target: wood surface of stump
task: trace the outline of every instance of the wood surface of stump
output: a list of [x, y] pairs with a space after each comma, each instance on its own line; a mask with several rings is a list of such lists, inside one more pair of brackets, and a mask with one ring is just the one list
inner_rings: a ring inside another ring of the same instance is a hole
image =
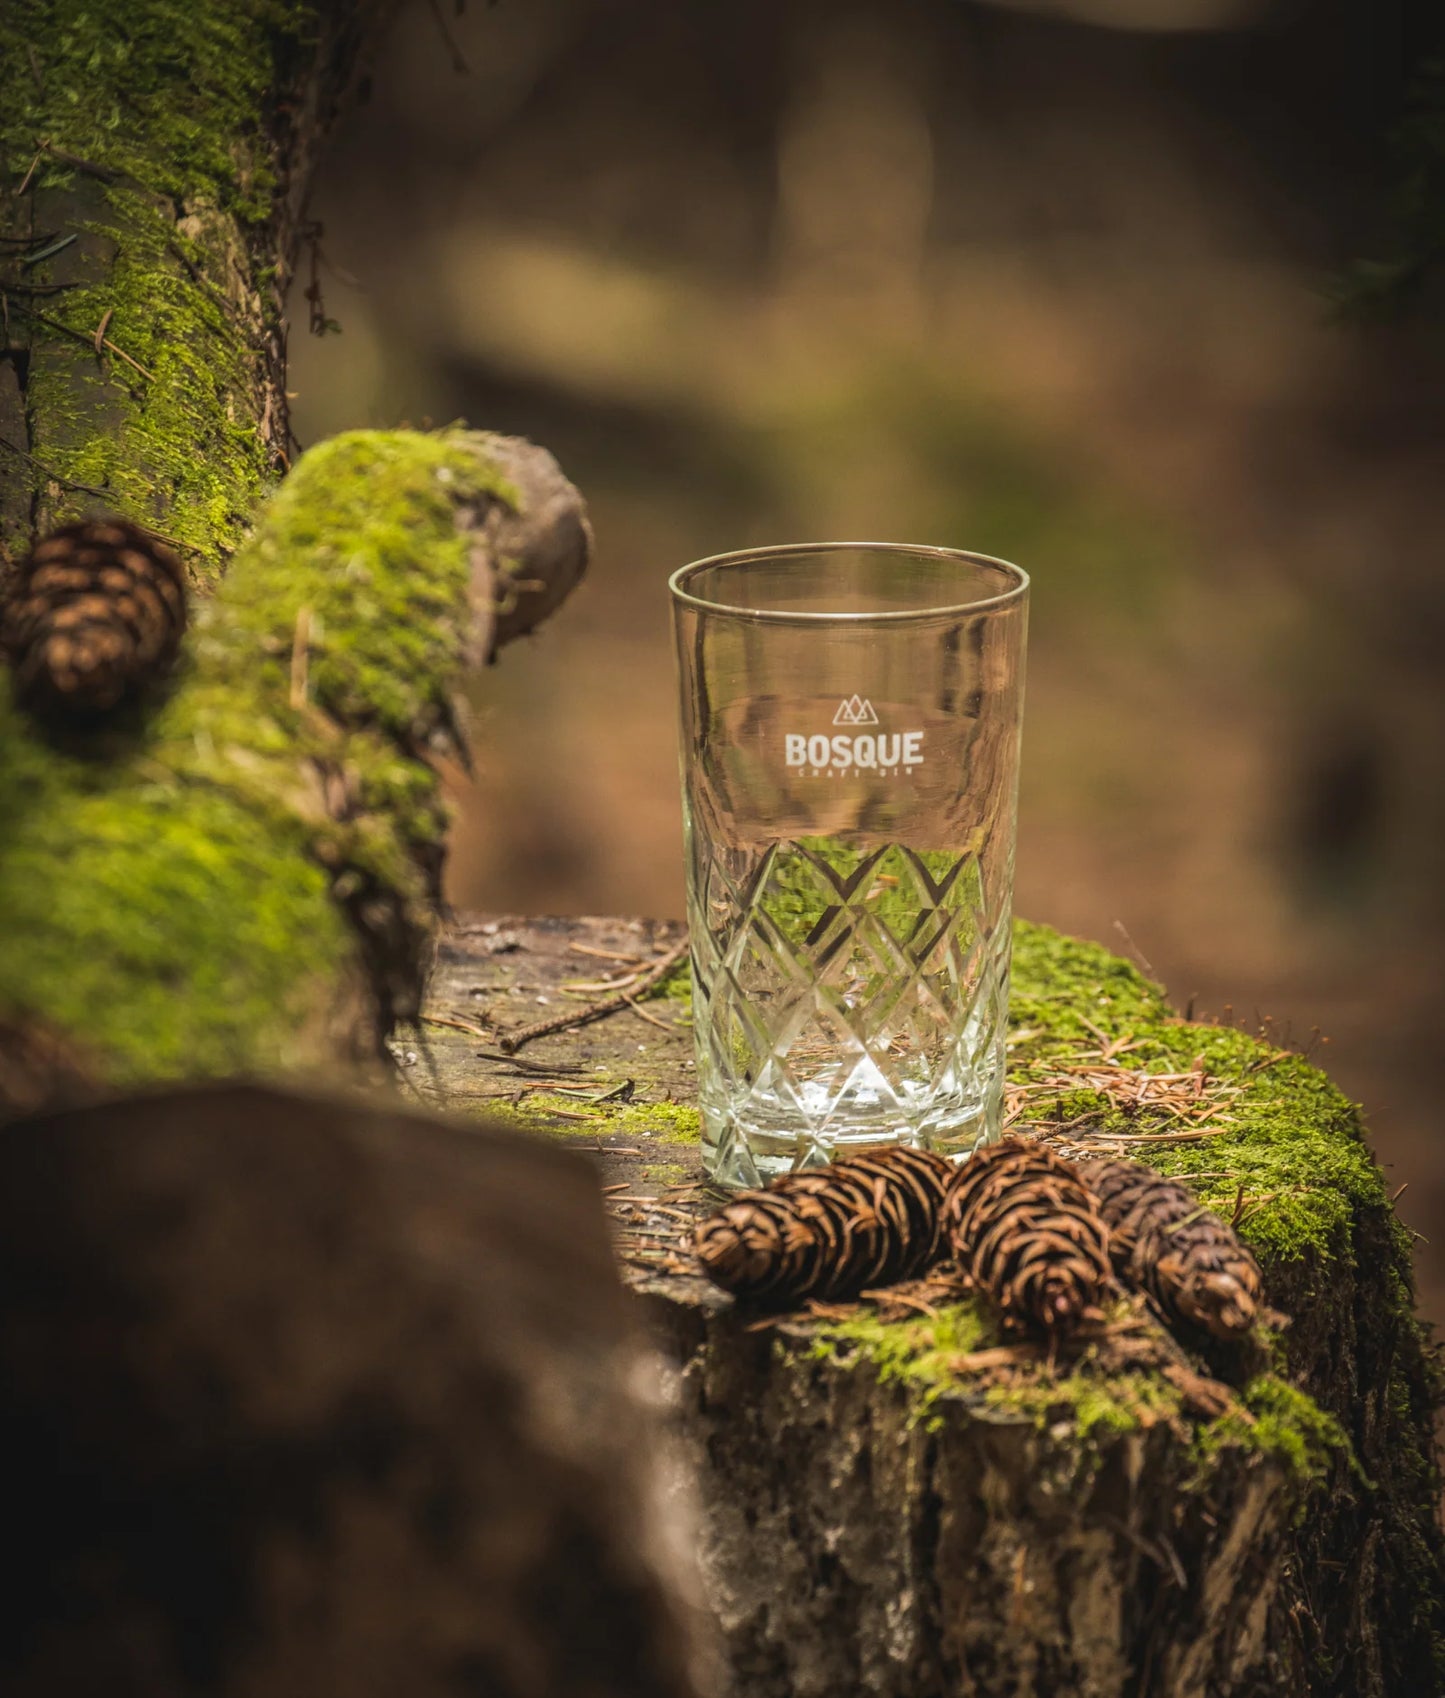
[[1263, 1265], [1269, 1302], [1294, 1317], [1269, 1361], [1240, 1354], [1189, 1355], [1142, 1308], [1121, 1304], [1101, 1327], [1055, 1357], [1000, 1339], [973, 1300], [946, 1277], [898, 1288], [885, 1297], [772, 1317], [742, 1308], [699, 1277], [686, 1243], [692, 1222], [715, 1201], [703, 1186], [686, 976], [613, 1017], [504, 1050], [507, 1034], [583, 1006], [678, 943], [680, 926], [649, 921], [464, 919], [444, 938], [420, 1035], [397, 1043], [403, 1076], [426, 1102], [501, 1116], [595, 1156], [609, 1188], [617, 1255], [678, 1370], [678, 1428], [705, 1506], [703, 1556], [711, 1607], [725, 1635], [735, 1698], [1029, 1694], [1039, 1698], [1379, 1698], [1445, 1691], [1434, 1374], [1413, 1311], [1408, 1237], [1396, 1223], [1354, 1109], [1308, 1059], [1232, 1029], [1181, 1021], [1134, 968], [1100, 948], [1021, 923], [1016, 932], [1008, 1108], [1016, 1124], [1066, 1153], [1128, 1153], [1183, 1179], [1239, 1226]]

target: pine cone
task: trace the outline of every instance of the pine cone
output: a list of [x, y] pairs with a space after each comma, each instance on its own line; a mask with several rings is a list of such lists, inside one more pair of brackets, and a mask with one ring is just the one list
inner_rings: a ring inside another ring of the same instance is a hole
[[693, 1246], [710, 1279], [741, 1298], [786, 1303], [809, 1297], [839, 1300], [875, 1286], [913, 1277], [931, 1263], [938, 1253], [942, 1202], [952, 1166], [946, 1158], [901, 1145], [862, 1150], [820, 1169], [782, 1176], [764, 1189], [742, 1193], [696, 1227]]
[[43, 537], [9, 582], [0, 612], [0, 646], [13, 667], [16, 698], [43, 717], [83, 717], [108, 711], [164, 672], [175, 658], [186, 623], [185, 571], [177, 557], [151, 534], [128, 520], [112, 518], [71, 523]]
[[1111, 1283], [1107, 1230], [1091, 1195], [1070, 1165], [1039, 1143], [1014, 1137], [978, 1151], [956, 1171], [945, 1199], [943, 1225], [959, 1269], [997, 1308], [1007, 1329], [1030, 1325], [1051, 1333], [1072, 1330], [1082, 1319], [1095, 1318]]
[[1109, 1226], [1111, 1255], [1118, 1276], [1147, 1293], [1167, 1317], [1199, 1327], [1220, 1339], [1237, 1339], [1250, 1332], [1262, 1304], [1262, 1279], [1255, 1258], [1230, 1226], [1200, 1203], [1189, 1189], [1142, 1164], [1125, 1160], [1105, 1160], [1082, 1163], [1079, 1171], [1097, 1199], [1100, 1211]]

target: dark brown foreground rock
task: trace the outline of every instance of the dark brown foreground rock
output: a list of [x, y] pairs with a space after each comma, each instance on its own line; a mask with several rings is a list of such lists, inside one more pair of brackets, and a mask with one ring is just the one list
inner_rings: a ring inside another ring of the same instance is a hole
[[202, 1693], [247, 1698], [686, 1698], [695, 1691], [685, 1540], [661, 1494], [645, 1355], [609, 1252], [596, 1180], [583, 1161], [543, 1141], [367, 1107], [247, 1088], [216, 1088], [134, 1099], [12, 1124], [0, 1142], [0, 1489], [11, 1578], [0, 1594], [0, 1689], [10, 1698], [169, 1698]]

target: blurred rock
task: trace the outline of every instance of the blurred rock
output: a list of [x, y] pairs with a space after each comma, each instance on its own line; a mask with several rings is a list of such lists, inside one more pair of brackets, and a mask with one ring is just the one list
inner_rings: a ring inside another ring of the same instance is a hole
[[611, 1261], [597, 1183], [580, 1158], [524, 1138], [375, 1108], [244, 1087], [173, 1092], [12, 1124], [0, 1149], [0, 1470], [16, 1569], [0, 1600], [0, 1686], [12, 1698], [77, 1694], [386, 1695], [494, 1694], [530, 1698], [682, 1698], [695, 1692], [687, 1562], [663, 1504], [642, 1353]]

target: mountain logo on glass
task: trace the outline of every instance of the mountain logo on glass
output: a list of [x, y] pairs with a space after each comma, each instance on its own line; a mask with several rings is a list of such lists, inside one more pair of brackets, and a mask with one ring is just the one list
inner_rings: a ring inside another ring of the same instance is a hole
[[841, 701], [832, 721], [833, 725], [847, 725], [852, 726], [875, 725], [879, 723], [878, 717], [870, 701], [855, 694]]

